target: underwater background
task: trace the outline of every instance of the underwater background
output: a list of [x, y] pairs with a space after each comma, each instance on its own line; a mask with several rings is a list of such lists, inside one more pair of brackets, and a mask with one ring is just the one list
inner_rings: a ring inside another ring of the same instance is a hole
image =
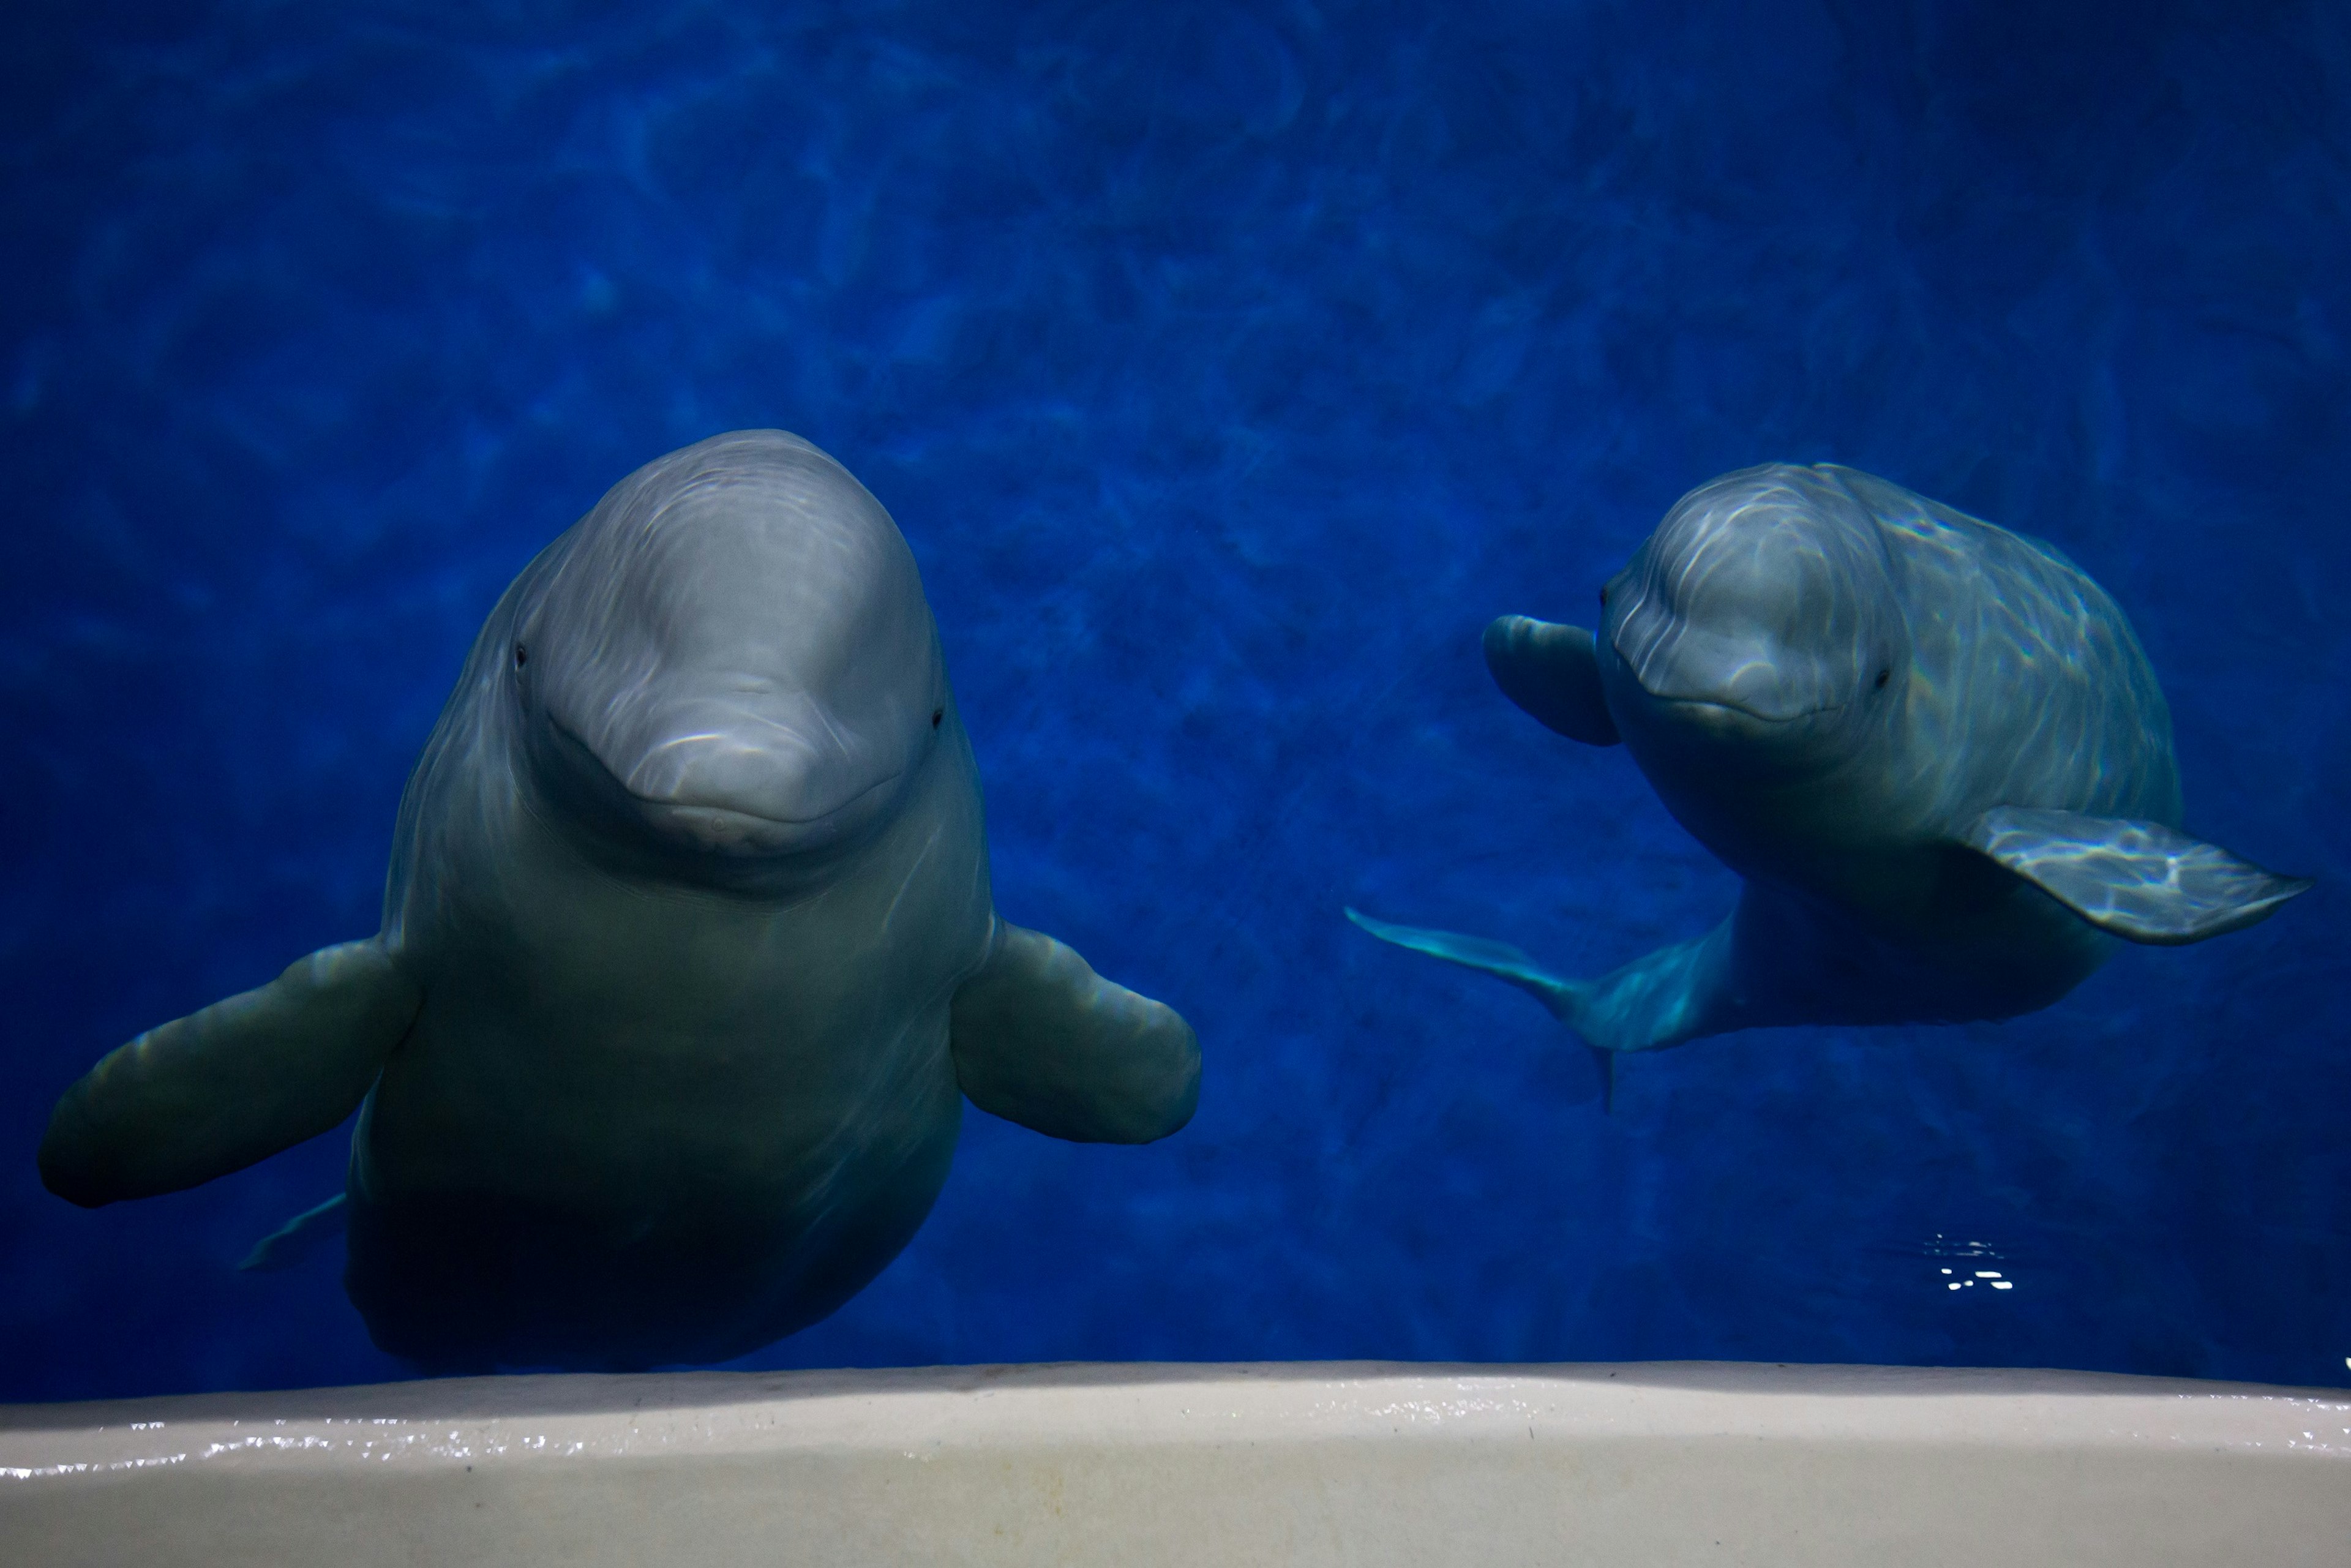
[[[919, 559], [987, 788], [998, 906], [1191, 1019], [1207, 1058], [1198, 1119], [1149, 1149], [1066, 1145], [971, 1111], [946, 1195], [910, 1249], [834, 1318], [737, 1364], [771, 1367], [1093, 1358], [1746, 1359], [2046, 1365], [2351, 1386], [2351, 7], [2327, 4], [1151, 4], [142, 5], [16, 0], [0, 32], [0, 1400], [372, 1381], [399, 1376], [341, 1295], [339, 1249], [280, 1275], [235, 1271], [254, 1239], [340, 1187], [341, 1133], [192, 1192], [84, 1213], [41, 1190], [32, 1155], [51, 1100], [107, 1048], [375, 926], [398, 792], [484, 613], [521, 563], [640, 463], [729, 427], [788, 427], [833, 453], [890, 507]], [[1523, 994], [1374, 943], [1340, 909], [1509, 939], [1561, 972], [1591, 975], [1719, 920], [1737, 883], [1670, 820], [1626, 757], [1550, 735], [1492, 688], [1477, 638], [1501, 612], [1590, 622], [1594, 591], [1687, 487], [1770, 459], [1846, 462], [2063, 547], [2123, 603], [2169, 693], [2193, 832], [2321, 885], [2263, 926], [2191, 948], [2128, 950], [2057, 1008], [2001, 1026], [1756, 1030], [1623, 1061], [1613, 1115], [1584, 1051]]]

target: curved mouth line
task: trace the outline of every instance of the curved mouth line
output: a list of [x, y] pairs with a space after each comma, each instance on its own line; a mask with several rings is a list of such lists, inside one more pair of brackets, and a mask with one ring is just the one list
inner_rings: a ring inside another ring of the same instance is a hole
[[1689, 709], [1710, 709], [1737, 716], [1753, 723], [1775, 727], [1789, 725], [1840, 710], [1849, 705], [1842, 703], [1829, 704], [1788, 716], [1767, 716], [1738, 704], [1719, 699], [1672, 697], [1656, 693], [1644, 685], [1642, 689], [1660, 704], [1672, 707]]
[[1830, 703], [1792, 715], [1779, 716], [1766, 716], [1734, 702], [1715, 698], [1673, 696], [1657, 691], [1642, 679], [1639, 664], [1626, 656], [1615, 637], [1622, 625], [1607, 634], [1609, 648], [1636, 686], [1656, 702], [1671, 706], [1716, 709], [1762, 725], [1782, 726], [1845, 708], [1847, 703]]
[[657, 810], [675, 812], [692, 811], [788, 828], [802, 829], [818, 825], [841, 816], [870, 797], [894, 785], [904, 775], [903, 769], [860, 790], [825, 810], [808, 817], [778, 817], [729, 806], [702, 803], [691, 800], [660, 799], [643, 795], [614, 778], [615, 784], [632, 800], [644, 807]]
[[549, 727], [559, 740], [583, 756], [619, 793], [636, 805], [652, 811], [669, 812], [696, 811], [725, 819], [790, 829], [808, 829], [836, 819], [872, 795], [893, 787], [906, 775], [903, 768], [852, 794], [821, 812], [807, 817], [778, 817], [726, 805], [651, 797], [630, 787], [590, 746], [551, 713], [546, 716]]

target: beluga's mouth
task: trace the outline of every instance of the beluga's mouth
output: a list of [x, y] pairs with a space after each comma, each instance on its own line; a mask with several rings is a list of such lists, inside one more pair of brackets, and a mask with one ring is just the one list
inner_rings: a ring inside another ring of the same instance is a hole
[[1679, 697], [1651, 692], [1660, 706], [1679, 717], [1699, 726], [1728, 729], [1744, 727], [1761, 727], [1772, 730], [1839, 711], [1847, 705], [1831, 704], [1783, 712], [1761, 711], [1755, 706], [1740, 701], [1705, 697]]
[[1777, 650], [1759, 650], [1757, 639], [1728, 636], [1696, 627], [1670, 612], [1640, 613], [1643, 606], [1622, 617], [1609, 640], [1626, 674], [1653, 702], [1707, 723], [1708, 710], [1729, 720], [1779, 727], [1839, 709], [1846, 703], [1824, 697], [1825, 682], [1812, 669], [1792, 670]]
[[786, 816], [722, 802], [627, 791], [646, 821], [664, 837], [687, 847], [718, 854], [770, 855], [809, 852], [851, 836], [886, 802], [904, 775], [893, 773], [808, 814]]
[[545, 779], [579, 819], [595, 826], [602, 837], [637, 841], [642, 849], [689, 859], [761, 861], [815, 853], [852, 839], [884, 814], [906, 776], [903, 767], [875, 778], [807, 747], [753, 747], [720, 733], [695, 734], [663, 743], [622, 773], [605, 762], [596, 747], [561, 724], [549, 724]]

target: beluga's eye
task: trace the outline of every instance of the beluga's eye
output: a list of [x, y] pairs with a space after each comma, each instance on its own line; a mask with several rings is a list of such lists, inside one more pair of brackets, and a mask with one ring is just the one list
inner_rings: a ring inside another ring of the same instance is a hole
[[931, 725], [934, 729], [938, 728], [942, 723], [944, 713], [944, 707], [935, 709], [931, 718]]
[[1883, 690], [1887, 685], [1890, 677], [1890, 668], [1882, 668], [1876, 675], [1874, 683], [1874, 689]]
[[1599, 603], [1604, 609], [1608, 602], [1608, 589], [1604, 585], [1599, 591]]
[[526, 645], [517, 642], [513, 648], [513, 661], [516, 668], [520, 669], [528, 663], [528, 650]]

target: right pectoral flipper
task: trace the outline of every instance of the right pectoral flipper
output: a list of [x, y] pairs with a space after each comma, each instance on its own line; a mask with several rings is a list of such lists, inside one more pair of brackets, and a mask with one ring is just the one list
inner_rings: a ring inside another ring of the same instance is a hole
[[1173, 1009], [1100, 977], [1079, 954], [1050, 936], [998, 920], [989, 959], [955, 993], [951, 1015], [951, 1047], [961, 1090], [979, 1108], [1052, 1136], [1081, 1142], [1144, 1143], [1168, 1135], [1187, 1123], [1196, 1104], [1201, 1059], [1195, 1032]]
[[334, 1127], [359, 1104], [421, 1008], [422, 996], [373, 940], [326, 948], [291, 965], [277, 980], [148, 1031], [111, 1053], [65, 1092], [54, 1109], [37, 1156], [44, 1183], [54, 1193], [86, 1207], [178, 1190], [228, 1174]]
[[1589, 745], [1605, 747], [1619, 744], [1621, 737], [1604, 702], [1593, 632], [1584, 628], [1510, 614], [1491, 622], [1483, 632], [1483, 650], [1491, 675], [1506, 696], [1552, 731]]

